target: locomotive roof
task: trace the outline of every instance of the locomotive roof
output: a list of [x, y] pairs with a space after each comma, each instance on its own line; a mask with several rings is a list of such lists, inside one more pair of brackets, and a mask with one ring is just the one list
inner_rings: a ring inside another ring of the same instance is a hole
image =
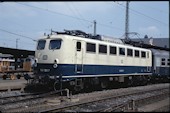
[[109, 43], [114, 43], [116, 45], [120, 46], [137, 48], [141, 50], [148, 50], [150, 49], [135, 46], [130, 44], [125, 43], [124, 39], [117, 38], [101, 35], [96, 35], [88, 34], [82, 31], [78, 30], [63, 30], [66, 32], [62, 32], [52, 31], [51, 29], [51, 34], [46, 36], [44, 36], [39, 40], [44, 39], [54, 39], [58, 37], [67, 37], [71, 38], [71, 37], [75, 39], [89, 41], [93, 43], [97, 42], [95, 41], [100, 41], [104, 44]]
[[104, 36], [101, 38], [104, 40], [99, 40], [88, 38], [84, 38], [80, 36], [75, 36], [64, 34], [51, 34], [53, 35], [45, 36], [44, 36], [40, 39], [38, 40], [46, 39], [50, 39], [63, 38], [61, 37], [66, 38], [72, 38], [80, 40], [89, 41], [87, 42], [95, 43], [99, 41], [103, 43], [104, 44], [109, 44], [107, 43], [111, 44], [114, 43], [116, 45], [120, 47], [124, 47], [137, 48], [141, 50], [146, 50], [144, 51], [149, 50], [149, 49], [139, 47], [135, 47], [135, 46], [123, 43], [124, 42], [120, 39], [116, 38], [108, 39], [112, 37], [108, 37]]

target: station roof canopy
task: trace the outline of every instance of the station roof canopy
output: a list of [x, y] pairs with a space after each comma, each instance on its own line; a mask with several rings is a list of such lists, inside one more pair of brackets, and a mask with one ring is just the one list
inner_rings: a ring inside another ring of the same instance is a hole
[[4, 47], [0, 47], [0, 53], [5, 54], [9, 54], [14, 56], [15, 57], [19, 58], [19, 57], [21, 58], [25, 58], [29, 56], [29, 55], [33, 55], [34, 57], [35, 51], [27, 50], [17, 49]]
[[0, 58], [9, 58], [14, 56], [10, 54], [4, 54], [0, 53]]

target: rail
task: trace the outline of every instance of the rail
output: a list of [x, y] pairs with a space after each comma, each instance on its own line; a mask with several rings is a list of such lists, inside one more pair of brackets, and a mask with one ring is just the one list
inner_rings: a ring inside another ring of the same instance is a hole
[[[99, 102], [111, 99], [126, 97], [126, 96], [133, 95], [142, 94], [155, 91], [167, 90], [169, 88], [160, 88], [162, 89], [151, 90], [143, 92], [145, 91], [138, 91], [134, 93], [122, 94], [114, 96], [107, 97], [94, 100], [90, 100], [89, 102], [89, 100], [82, 102], [72, 103], [68, 105], [63, 106], [59, 106], [48, 109], [42, 110], [38, 112], [55, 112], [64, 111], [62, 110], [66, 109], [79, 106], [84, 105], [91, 104], [97, 102]], [[115, 109], [116, 106], [117, 110], [119, 108], [124, 107], [124, 106], [129, 104], [131, 102], [126, 102], [128, 103], [124, 103], [119, 105], [114, 106], [113, 108]], [[134, 106], [132, 107], [134, 110], [135, 106], [134, 108], [135, 104], [133, 100], [132, 104], [133, 102], [133, 105], [128, 105], [130, 106]], [[101, 108], [99, 111], [95, 111], [97, 112], [102, 111]], [[109, 107], [108, 110], [110, 109]], [[107, 112], [107, 109], [106, 110]]]
[[134, 112], [139, 110], [137, 110], [138, 106], [142, 106], [142, 105], [151, 103], [156, 100], [158, 101], [163, 98], [167, 97], [169, 94], [170, 93], [164, 92], [164, 93], [152, 96], [147, 97], [145, 98], [137, 99], [133, 99], [126, 102], [124, 102], [120, 104], [112, 106], [107, 108], [103, 108], [99, 110], [95, 111], [96, 112], [111, 112], [120, 111], [118, 112], [123, 111], [132, 111]]
[[[58, 93], [64, 92], [65, 91], [67, 95], [66, 94], [67, 98], [71, 97], [69, 95], [69, 90], [67, 89], [61, 89], [63, 90], [59, 90], [50, 92], [42, 93], [38, 93], [26, 94], [14, 96], [0, 97], [0, 112], [6, 112], [6, 110], [8, 110], [8, 106], [13, 105], [14, 105], [15, 108], [15, 105], [19, 103], [20, 104], [28, 102], [30, 103], [30, 101], [34, 101], [34, 100], [42, 98], [49, 97]], [[14, 108], [12, 107], [12, 109], [16, 109]], [[24, 98], [21, 98], [22, 97]], [[7, 108], [6, 107], [7, 105]]]

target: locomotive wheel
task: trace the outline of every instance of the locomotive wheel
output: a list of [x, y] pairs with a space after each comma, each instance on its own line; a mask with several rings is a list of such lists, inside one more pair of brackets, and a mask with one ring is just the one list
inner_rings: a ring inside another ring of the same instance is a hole
[[100, 84], [101, 84], [101, 88], [104, 89], [106, 89], [108, 86], [108, 82], [106, 80], [102, 80]]
[[133, 80], [132, 78], [132, 80], [128, 80], [126, 84], [125, 85], [127, 84], [128, 87], [133, 86], [135, 86], [135, 84]]
[[89, 92], [91, 92], [93, 90], [93, 86], [94, 86], [91, 81], [91, 79], [87, 78], [84, 80], [84, 91]]
[[84, 84], [82, 79], [76, 79], [75, 83], [76, 83], [73, 87], [74, 92], [76, 93], [80, 93], [84, 88]]
[[74, 86], [74, 91], [76, 92], [80, 92], [81, 91], [81, 87], [79, 86]]
[[147, 78], [144, 76], [142, 76], [141, 86], [142, 85], [147, 85]]
[[56, 91], [60, 88], [58, 87], [59, 85], [57, 81], [56, 80], [53, 85], [54, 91]]

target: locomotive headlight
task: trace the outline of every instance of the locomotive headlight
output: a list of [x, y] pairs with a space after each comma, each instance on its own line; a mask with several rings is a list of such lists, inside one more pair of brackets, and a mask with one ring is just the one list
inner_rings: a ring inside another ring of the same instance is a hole
[[58, 66], [59, 65], [55, 64], [54, 63], [53, 68], [57, 68]]
[[60, 60], [56, 59], [55, 58], [53, 68], [57, 68], [58, 67], [57, 63], [58, 65], [59, 61]]

